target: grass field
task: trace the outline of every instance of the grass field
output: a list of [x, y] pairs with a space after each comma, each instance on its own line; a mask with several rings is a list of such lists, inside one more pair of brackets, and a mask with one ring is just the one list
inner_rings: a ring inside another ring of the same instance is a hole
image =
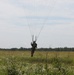
[[50, 51], [52, 52], [44, 51], [36, 51], [34, 55], [34, 57], [30, 57], [30, 51], [0, 51], [0, 75], [74, 75], [74, 52], [56, 52], [54, 51], [55, 52]]

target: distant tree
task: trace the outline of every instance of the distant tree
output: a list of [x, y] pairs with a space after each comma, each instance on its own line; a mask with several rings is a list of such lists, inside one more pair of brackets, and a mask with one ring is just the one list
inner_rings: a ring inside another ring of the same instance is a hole
[[14, 51], [19, 49], [17, 48], [12, 48], [9, 50], [13, 50]]

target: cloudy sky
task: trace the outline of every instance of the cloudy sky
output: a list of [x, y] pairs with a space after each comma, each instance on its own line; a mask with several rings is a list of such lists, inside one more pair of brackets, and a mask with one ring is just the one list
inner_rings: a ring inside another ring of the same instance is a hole
[[49, 47], [47, 48], [52, 47], [74, 47], [74, 0], [0, 0], [0, 48], [7, 48], [18, 47], [16, 48], [23, 47], [31, 47], [30, 44], [32, 38], [31, 35], [34, 35], [38, 37], [37, 44], [38, 42], [38, 47]]

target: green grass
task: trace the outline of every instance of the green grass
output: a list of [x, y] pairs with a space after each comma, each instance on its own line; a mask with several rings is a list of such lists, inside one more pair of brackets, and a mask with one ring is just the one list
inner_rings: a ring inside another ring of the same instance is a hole
[[37, 51], [35, 52], [34, 57], [30, 57], [30, 51], [0, 51], [0, 75], [74, 75], [74, 52], [46, 52], [42, 51], [44, 52], [40, 51], [42, 52]]

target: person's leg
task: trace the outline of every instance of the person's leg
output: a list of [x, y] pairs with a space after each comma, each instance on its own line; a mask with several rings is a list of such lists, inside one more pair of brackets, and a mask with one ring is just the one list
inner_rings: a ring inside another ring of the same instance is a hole
[[33, 57], [33, 53], [31, 49], [31, 57]]
[[36, 49], [32, 48], [31, 55], [32, 58], [34, 53], [35, 50]]

